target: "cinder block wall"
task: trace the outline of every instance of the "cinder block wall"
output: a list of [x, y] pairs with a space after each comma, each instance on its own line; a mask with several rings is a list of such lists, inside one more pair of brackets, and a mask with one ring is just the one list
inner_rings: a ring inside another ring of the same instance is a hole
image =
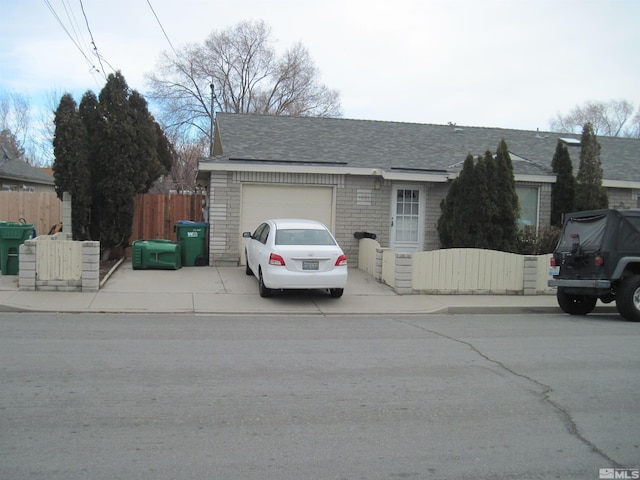
[[[24, 242], [19, 248], [19, 290], [24, 291], [71, 291], [94, 292], [99, 290], [100, 242], [94, 241], [74, 242], [66, 237], [71, 234], [58, 233], [60, 240], [31, 239]], [[44, 242], [55, 242], [53, 241], [81, 243], [81, 260], [76, 259], [64, 253], [73, 250], [63, 248], [59, 250], [56, 261], [60, 263], [81, 261], [80, 275], [68, 274], [76, 269], [56, 268], [56, 274], [41, 277], [38, 273], [40, 269], [47, 270], [44, 266], [39, 267], [39, 262], [44, 261], [38, 259], [38, 246], [45, 249]]]
[[[209, 237], [210, 265], [238, 265], [240, 261], [241, 236], [240, 227], [241, 205], [241, 188], [243, 183], [284, 184], [310, 184], [331, 186], [335, 188], [335, 236], [354, 266], [357, 262], [359, 243], [354, 237], [354, 232], [363, 231], [376, 234], [377, 240], [383, 248], [390, 245], [391, 197], [393, 182], [375, 176], [254, 172], [211, 172], [209, 183], [209, 218], [210, 228]], [[441, 214], [440, 203], [446, 196], [450, 182], [425, 184], [424, 252], [441, 248], [436, 227]], [[540, 226], [548, 225], [550, 216], [550, 184], [534, 184], [540, 188]]]

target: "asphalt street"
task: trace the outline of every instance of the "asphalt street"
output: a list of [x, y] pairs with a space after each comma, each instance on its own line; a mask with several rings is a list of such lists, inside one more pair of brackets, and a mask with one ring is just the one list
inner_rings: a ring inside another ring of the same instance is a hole
[[320, 316], [280, 315], [145, 315], [2, 313], [0, 325], [0, 479], [285, 479], [599, 479], [599, 469], [640, 467], [640, 357], [640, 325], [624, 321], [617, 315], [594, 315], [584, 318], [543, 314], [499, 315]]

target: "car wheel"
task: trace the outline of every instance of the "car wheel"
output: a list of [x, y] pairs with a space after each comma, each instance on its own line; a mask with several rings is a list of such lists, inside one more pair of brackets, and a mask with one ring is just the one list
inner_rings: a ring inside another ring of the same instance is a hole
[[249, 264], [246, 249], [245, 252], [245, 256], [246, 266], [245, 271], [246, 275], [251, 276], [253, 275], [253, 272], [250, 267]]
[[557, 291], [557, 300], [560, 307], [564, 312], [573, 315], [586, 315], [592, 312], [596, 306], [597, 298], [596, 296], [583, 295], [567, 294], [564, 288], [559, 287]]
[[622, 317], [629, 321], [638, 322], [640, 321], [640, 275], [636, 275], [623, 280], [616, 293], [616, 306], [618, 311]]
[[339, 298], [343, 295], [344, 289], [342, 288], [332, 288], [334, 289], [330, 289], [330, 293], [331, 297], [335, 298]]
[[264, 283], [262, 272], [263, 271], [259, 270], [259, 292], [260, 296], [264, 298], [266, 297], [270, 297], [272, 292], [270, 288], [266, 287]]

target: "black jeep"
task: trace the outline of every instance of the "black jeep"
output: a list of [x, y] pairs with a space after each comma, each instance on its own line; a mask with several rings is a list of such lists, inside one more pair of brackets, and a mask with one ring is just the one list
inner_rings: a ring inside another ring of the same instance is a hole
[[557, 296], [558, 304], [564, 312], [574, 315], [585, 315], [593, 311], [598, 299], [607, 304], [615, 300], [618, 312], [627, 320], [636, 322], [640, 321], [640, 209], [624, 210], [608, 210], [587, 211], [565, 214], [562, 235], [551, 259], [550, 273], [553, 277], [547, 284], [557, 287]]

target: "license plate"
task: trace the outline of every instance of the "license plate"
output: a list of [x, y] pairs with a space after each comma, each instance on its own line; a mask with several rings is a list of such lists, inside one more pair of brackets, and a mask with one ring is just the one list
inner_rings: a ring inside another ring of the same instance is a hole
[[552, 276], [556, 276], [560, 274], [560, 266], [549, 267], [549, 275]]
[[305, 270], [319, 270], [319, 261], [303, 261], [302, 264], [302, 269]]

